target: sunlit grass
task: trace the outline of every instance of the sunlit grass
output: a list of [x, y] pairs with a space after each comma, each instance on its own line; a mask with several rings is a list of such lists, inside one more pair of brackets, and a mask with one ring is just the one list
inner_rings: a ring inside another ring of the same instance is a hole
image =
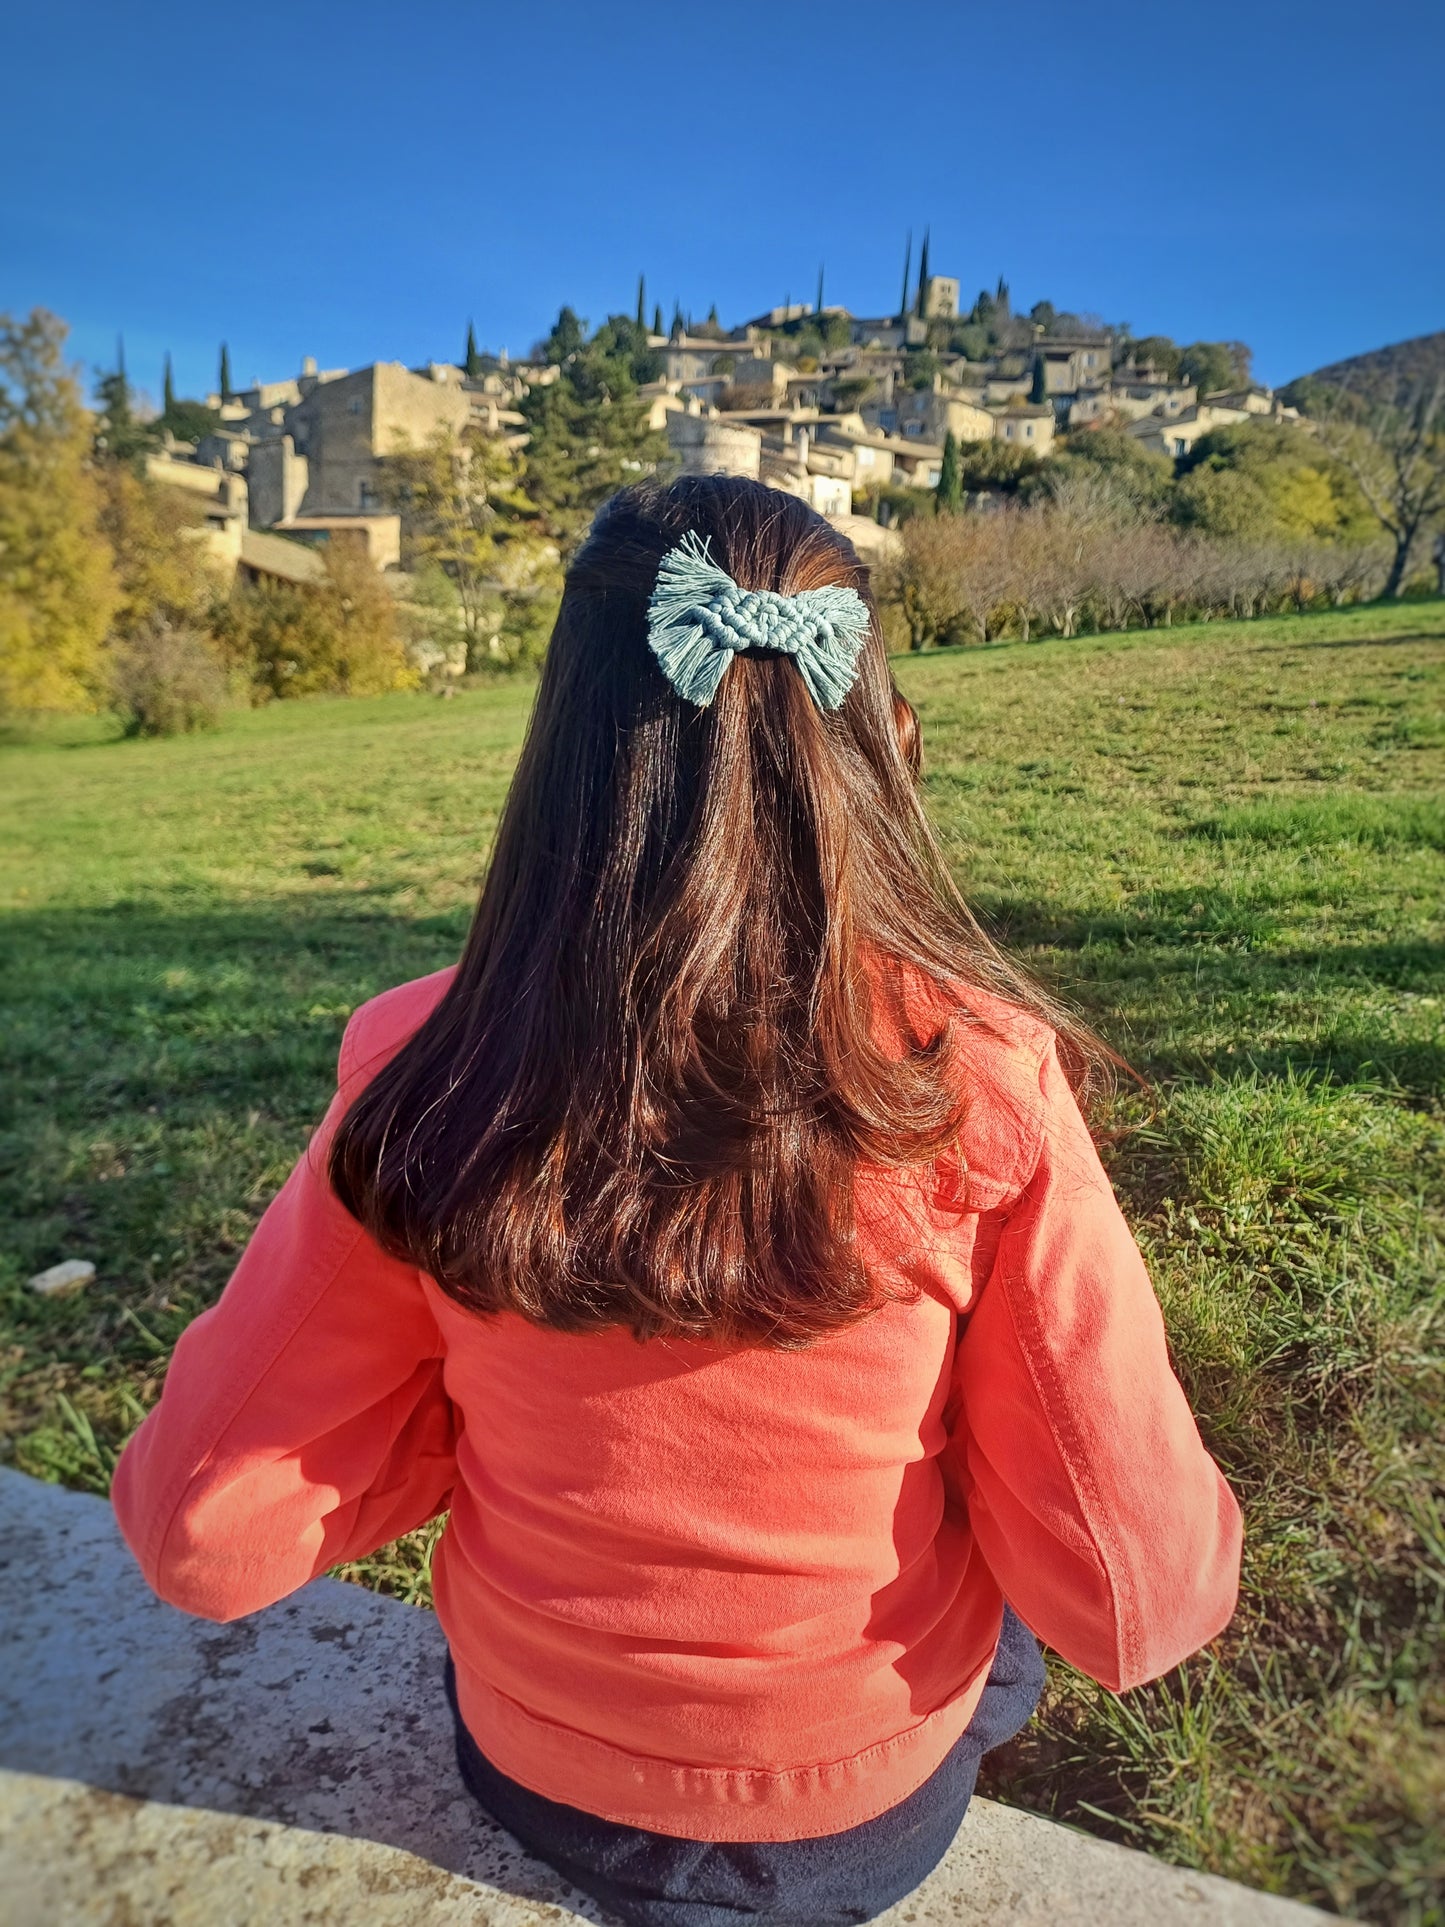
[[[1041, 1720], [985, 1769], [985, 1789], [1197, 1865], [1390, 1923], [1440, 1921], [1445, 1860], [1445, 1406], [1441, 1253], [1445, 727], [1445, 605], [1430, 605], [900, 659], [897, 674], [923, 716], [929, 804], [974, 904], [1151, 1082], [1115, 1101], [1111, 1170], [1151, 1262], [1181, 1376], [1247, 1511], [1242, 1611], [1223, 1641], [1160, 1684], [1116, 1699], [1054, 1662]], [[370, 993], [456, 957], [531, 698], [506, 686], [443, 703], [422, 697], [288, 705], [230, 719], [213, 738], [121, 743], [99, 723], [67, 724], [0, 752], [5, 1066], [0, 1082], [0, 1416], [14, 1462], [43, 1476], [102, 1492], [122, 1441], [156, 1393], [174, 1337], [215, 1294], [326, 1099], [344, 1016]], [[432, 1530], [345, 1575], [408, 1599], [428, 1598]], [[44, 1305], [23, 1290], [27, 1273], [71, 1254], [97, 1262], [98, 1282], [78, 1298]]]

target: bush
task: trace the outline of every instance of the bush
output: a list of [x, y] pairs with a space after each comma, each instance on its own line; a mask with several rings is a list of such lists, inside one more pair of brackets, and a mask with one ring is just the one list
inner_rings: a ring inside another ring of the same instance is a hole
[[271, 582], [237, 588], [218, 621], [223, 647], [233, 668], [250, 682], [253, 701], [316, 694], [369, 695], [416, 688], [422, 680], [421, 668], [407, 654], [391, 592], [365, 555], [338, 544], [324, 551], [325, 575], [314, 585]]
[[227, 700], [226, 676], [206, 635], [193, 628], [175, 626], [159, 615], [141, 624], [129, 638], [116, 647], [112, 661], [111, 687], [113, 704], [124, 720], [128, 736], [171, 736], [215, 727]]

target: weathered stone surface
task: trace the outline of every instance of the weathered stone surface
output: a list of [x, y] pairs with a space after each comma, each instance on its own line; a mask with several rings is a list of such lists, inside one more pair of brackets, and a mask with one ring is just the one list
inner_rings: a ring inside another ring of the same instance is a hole
[[[432, 1615], [326, 1580], [276, 1607], [224, 1628], [187, 1619], [154, 1600], [137, 1574], [104, 1502], [0, 1472], [0, 1766], [0, 1877], [6, 1927], [250, 1926], [251, 1922], [387, 1927], [394, 1921], [471, 1922], [493, 1927], [608, 1918], [477, 1811], [457, 1776], [441, 1677], [445, 1646]], [[1322, 1915], [1221, 1881], [1180, 1871], [1032, 1815], [977, 1801], [940, 1870], [884, 1919], [898, 1927], [978, 1927], [1000, 1921], [1023, 1927], [1177, 1927], [1285, 1927]]]

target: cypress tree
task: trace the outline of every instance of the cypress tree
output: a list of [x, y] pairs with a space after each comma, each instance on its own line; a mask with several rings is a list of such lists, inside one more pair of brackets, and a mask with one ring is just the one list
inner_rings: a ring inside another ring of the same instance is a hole
[[815, 306], [815, 314], [821, 318], [823, 311], [824, 285], [824, 267], [820, 265], [818, 277], [817, 294]]
[[637, 289], [636, 316], [636, 324], [639, 330], [645, 330], [645, 277], [639, 273]]
[[664, 333], [662, 308], [660, 302], [654, 305], [652, 329], [653, 335], [660, 337]]
[[232, 400], [232, 392], [228, 345], [223, 341], [220, 348], [219, 377], [218, 383], [220, 398], [223, 404]]
[[173, 410], [175, 399], [171, 354], [167, 350], [164, 360], [163, 385], [163, 413], [168, 417]]
[[916, 305], [916, 312], [919, 317], [923, 317], [926, 286], [929, 278], [929, 245], [930, 231], [926, 227], [921, 250]]
[[907, 238], [899, 313], [900, 319], [907, 316], [909, 308], [909, 296], [912, 256], [911, 228]]
[[474, 378], [481, 373], [481, 360], [477, 345], [473, 323], [469, 320], [467, 331], [466, 344], [463, 367], [467, 377]]
[[951, 428], [945, 434], [939, 479], [935, 492], [935, 513], [957, 513], [963, 506], [962, 476], [958, 442]]
[[1036, 357], [1030, 394], [1030, 403], [1039, 404], [1044, 403], [1047, 399], [1046, 368], [1045, 358], [1041, 352]]

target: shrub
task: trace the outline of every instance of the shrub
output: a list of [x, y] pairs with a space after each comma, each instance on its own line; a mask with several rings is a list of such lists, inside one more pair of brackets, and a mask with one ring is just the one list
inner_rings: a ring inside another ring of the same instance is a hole
[[226, 675], [206, 635], [195, 628], [175, 626], [158, 614], [139, 625], [129, 638], [117, 645], [112, 656], [112, 703], [124, 719], [127, 735], [166, 736], [213, 728], [217, 723], [227, 697]]
[[314, 694], [368, 695], [417, 687], [422, 678], [419, 666], [407, 656], [392, 595], [367, 557], [343, 546], [329, 546], [325, 552], [325, 575], [314, 586], [272, 582], [237, 588], [218, 623], [225, 652], [233, 667], [250, 682], [254, 701]]

